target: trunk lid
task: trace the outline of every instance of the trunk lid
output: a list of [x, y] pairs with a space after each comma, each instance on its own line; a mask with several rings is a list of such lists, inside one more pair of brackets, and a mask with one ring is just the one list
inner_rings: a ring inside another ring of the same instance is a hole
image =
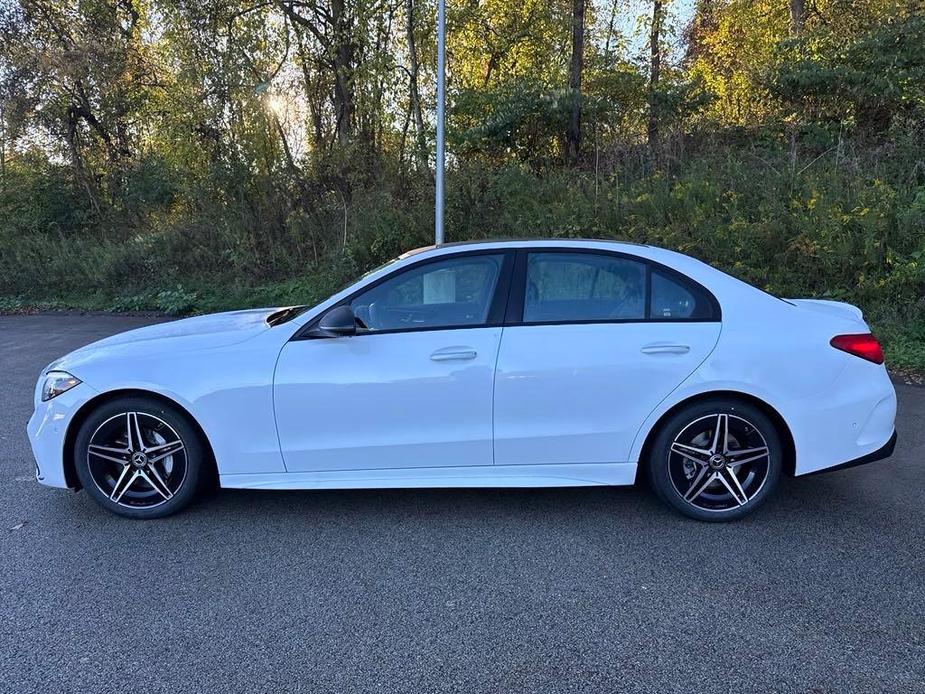
[[800, 308], [819, 314], [849, 320], [854, 322], [866, 329], [866, 324], [864, 320], [862, 311], [856, 306], [843, 302], [828, 300], [806, 299], [787, 299], [787, 301]]

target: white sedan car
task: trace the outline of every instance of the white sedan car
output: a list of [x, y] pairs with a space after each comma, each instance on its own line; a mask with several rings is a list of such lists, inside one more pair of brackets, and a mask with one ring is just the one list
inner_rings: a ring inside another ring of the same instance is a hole
[[600, 241], [557, 240], [454, 244], [414, 251], [370, 273], [317, 306], [241, 311], [191, 318], [134, 330], [88, 345], [50, 364], [40, 375], [28, 430], [42, 484], [85, 490], [102, 506], [125, 517], [154, 518], [182, 509], [210, 479], [227, 488], [290, 489], [631, 485], [642, 471], [663, 501], [690, 517], [712, 521], [740, 519], [766, 500], [784, 473], [797, 476], [885, 458], [894, 450], [896, 398], [881, 351], [857, 307], [833, 301], [778, 299], [690, 257], [650, 246]]

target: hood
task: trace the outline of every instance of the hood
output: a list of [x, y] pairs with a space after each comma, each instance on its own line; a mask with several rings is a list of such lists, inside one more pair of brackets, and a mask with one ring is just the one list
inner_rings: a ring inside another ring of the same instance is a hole
[[140, 354], [163, 353], [165, 357], [181, 351], [202, 350], [224, 347], [242, 342], [271, 329], [265, 319], [279, 309], [265, 308], [211, 314], [157, 324], [124, 332], [92, 343], [72, 352], [49, 365], [48, 369], [57, 368], [67, 370], [87, 361], [108, 354]]

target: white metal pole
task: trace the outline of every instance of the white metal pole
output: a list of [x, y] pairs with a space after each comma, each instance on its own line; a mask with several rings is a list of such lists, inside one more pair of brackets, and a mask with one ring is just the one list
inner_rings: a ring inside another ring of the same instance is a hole
[[435, 244], [440, 245], [444, 243], [444, 180], [445, 158], [444, 124], [445, 118], [445, 0], [438, 0], [437, 33], [437, 70], [436, 123], [436, 153], [435, 176]]

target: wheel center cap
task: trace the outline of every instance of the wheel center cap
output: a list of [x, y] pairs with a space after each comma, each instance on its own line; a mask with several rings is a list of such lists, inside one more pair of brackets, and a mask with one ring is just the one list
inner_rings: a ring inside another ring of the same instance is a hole
[[711, 468], [716, 470], [721, 469], [726, 465], [726, 461], [725, 457], [721, 454], [716, 454], [711, 456], [709, 460], [709, 464]]
[[143, 467], [148, 464], [148, 459], [145, 453], [141, 452], [134, 452], [131, 457], [131, 461], [132, 465], [139, 468]]

